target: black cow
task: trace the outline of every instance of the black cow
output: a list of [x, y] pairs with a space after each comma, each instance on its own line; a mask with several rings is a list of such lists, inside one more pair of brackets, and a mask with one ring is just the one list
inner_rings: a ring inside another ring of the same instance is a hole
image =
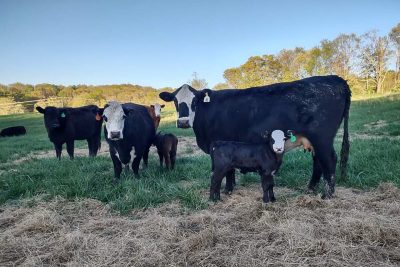
[[[212, 164], [212, 174], [210, 190], [210, 199], [216, 201], [220, 199], [220, 189], [222, 180], [228, 173], [233, 171], [236, 169], [240, 169], [242, 173], [253, 172], [258, 172], [261, 177], [263, 192], [263, 201], [266, 203], [275, 201], [273, 190], [274, 183], [273, 176], [279, 165], [277, 155], [272, 149], [269, 140], [261, 144], [252, 144], [240, 142], [226, 141], [217, 141], [212, 143], [210, 153]], [[234, 186], [231, 183], [230, 186]]]
[[[348, 122], [351, 94], [348, 84], [340, 77], [333, 75], [331, 76], [317, 76], [296, 81], [240, 90], [235, 89], [214, 91], [207, 89], [197, 91], [188, 85], [184, 85], [172, 93], [166, 92], [160, 93], [160, 98], [166, 101], [174, 101], [179, 117], [176, 125], [181, 128], [193, 127], [198, 145], [205, 153], [210, 153], [210, 146], [212, 142], [220, 140], [259, 143], [261, 134], [267, 130], [280, 129], [285, 132], [289, 130], [302, 133], [313, 145], [315, 152], [313, 159], [313, 172], [308, 188], [314, 191], [323, 173], [326, 185], [323, 197], [331, 197], [334, 192], [335, 184], [335, 171], [337, 158], [333, 145], [335, 136], [343, 119], [344, 121], [344, 131], [341, 154], [341, 173], [344, 177], [346, 173], [349, 149]], [[227, 180], [234, 179], [234, 171], [227, 174]]]
[[0, 135], [2, 137], [9, 137], [14, 136], [25, 135], [26, 133], [26, 128], [23, 126], [15, 126], [11, 127], [5, 128], [1, 130]]
[[67, 151], [72, 160], [74, 156], [74, 140], [87, 140], [90, 156], [96, 156], [101, 146], [101, 136], [102, 114], [103, 110], [94, 105], [90, 105], [77, 108], [58, 108], [50, 106], [44, 109], [38, 106], [36, 110], [44, 115], [44, 122], [50, 141], [53, 142], [56, 151], [56, 155], [60, 160], [63, 144], [66, 143]]
[[105, 106], [103, 116], [105, 122], [104, 133], [109, 146], [110, 155], [113, 162], [115, 177], [115, 181], [119, 180], [123, 163], [127, 168], [132, 161], [132, 170], [137, 177], [141, 159], [143, 158], [144, 163], [147, 167], [148, 161], [148, 156], [149, 150], [155, 135], [155, 128], [154, 123], [146, 107], [141, 105], [130, 103], [121, 104], [112, 100]]

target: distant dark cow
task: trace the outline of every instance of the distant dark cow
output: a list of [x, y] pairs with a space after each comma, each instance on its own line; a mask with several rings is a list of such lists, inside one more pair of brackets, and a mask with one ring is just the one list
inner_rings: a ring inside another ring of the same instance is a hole
[[[273, 176], [278, 167], [278, 161], [277, 156], [271, 148], [269, 141], [266, 141], [262, 144], [253, 144], [229, 141], [216, 141], [211, 144], [211, 150], [210, 152], [212, 164], [212, 174], [210, 190], [210, 198], [212, 201], [216, 201], [220, 199], [220, 190], [222, 179], [230, 172], [239, 169], [244, 173], [251, 172], [258, 172], [261, 177], [263, 192], [263, 201], [266, 203], [275, 201], [273, 190], [274, 183]], [[227, 181], [227, 185], [231, 187], [230, 192], [233, 188], [233, 184], [230, 184], [231, 181]]]
[[94, 105], [90, 105], [77, 108], [58, 108], [50, 106], [44, 109], [38, 106], [36, 110], [44, 115], [44, 122], [50, 141], [53, 142], [56, 151], [56, 155], [60, 160], [63, 144], [66, 143], [67, 151], [72, 160], [74, 156], [74, 140], [87, 140], [90, 156], [96, 156], [101, 146], [101, 133], [102, 117], [101, 117], [103, 110]]
[[169, 133], [165, 134], [163, 134], [159, 132], [155, 137], [153, 143], [156, 146], [159, 157], [161, 168], [163, 165], [163, 161], [165, 161], [166, 168], [169, 169], [174, 169], [174, 164], [175, 166], [177, 148], [178, 142], [178, 138], [174, 135]]
[[115, 178], [115, 181], [119, 180], [122, 169], [122, 163], [128, 168], [130, 163], [133, 171], [137, 176], [141, 159], [143, 158], [144, 163], [147, 167], [149, 150], [155, 135], [155, 128], [152, 119], [145, 106], [130, 103], [122, 104], [112, 101], [105, 106], [103, 116], [105, 122], [104, 133], [109, 146], [110, 155], [113, 162]]
[[[247, 142], [248, 143], [259, 143], [261, 134], [267, 131], [271, 132], [273, 129], [290, 130], [303, 134], [313, 145], [315, 153], [313, 160], [313, 172], [308, 189], [315, 190], [323, 173], [326, 185], [323, 197], [331, 197], [334, 192], [335, 184], [335, 171], [337, 158], [333, 145], [335, 136], [343, 119], [344, 130], [341, 154], [341, 175], [345, 177], [349, 151], [348, 121], [351, 96], [351, 92], [346, 81], [337, 76], [317, 76], [296, 81], [240, 90], [235, 89], [214, 91], [209, 89], [198, 91], [188, 85], [184, 85], [172, 93], [166, 92], [160, 93], [160, 98], [167, 102], [174, 101], [178, 115], [177, 126], [181, 128], [193, 127], [198, 145], [203, 151], [209, 154], [211, 143], [218, 140]], [[227, 179], [235, 179], [234, 172], [228, 172]]]
[[159, 125], [161, 117], [161, 109], [165, 107], [165, 105], [161, 105], [157, 103], [153, 104], [155, 105], [146, 106], [147, 109], [154, 123], [155, 127], [155, 129], [157, 129]]
[[16, 126], [12, 127], [4, 128], [5, 129], [1, 130], [0, 135], [2, 137], [9, 137], [14, 136], [25, 135], [26, 134], [26, 130], [24, 126]]

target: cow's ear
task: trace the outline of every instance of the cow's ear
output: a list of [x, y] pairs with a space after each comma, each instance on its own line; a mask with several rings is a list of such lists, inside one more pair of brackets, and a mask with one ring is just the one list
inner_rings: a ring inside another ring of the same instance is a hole
[[150, 105], [150, 107], [154, 109], [154, 105]]
[[212, 102], [212, 96], [211, 96], [213, 92], [212, 91], [211, 89], [205, 89], [201, 91], [195, 94], [195, 95], [201, 103], [202, 102], [207, 103]]
[[103, 115], [104, 109], [105, 108], [98, 108], [98, 112], [97, 112], [101, 117]]
[[61, 118], [66, 118], [67, 116], [67, 110], [65, 109], [59, 109], [60, 113], [59, 113]]
[[38, 112], [44, 114], [45, 111], [42, 107], [38, 106], [37, 105], [36, 109]]
[[123, 108], [124, 116], [124, 118], [129, 116], [130, 114], [134, 113], [134, 110], [125, 108]]
[[159, 95], [159, 97], [163, 100], [167, 102], [170, 102], [174, 100], [175, 96], [173, 93], [165, 92], [161, 92]]

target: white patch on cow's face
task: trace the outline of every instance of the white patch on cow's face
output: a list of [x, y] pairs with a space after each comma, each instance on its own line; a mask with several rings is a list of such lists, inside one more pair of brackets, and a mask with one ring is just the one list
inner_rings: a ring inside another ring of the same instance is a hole
[[192, 128], [195, 115], [195, 111], [192, 111], [191, 106], [192, 106], [192, 102], [195, 96], [193, 92], [191, 92], [188, 85], [183, 85], [176, 95], [175, 94], [176, 101], [177, 99], [178, 109], [179, 109], [180, 105], [180, 104], [184, 103], [186, 104], [188, 109], [188, 113], [187, 116], [183, 116], [179, 117], [179, 111], [178, 112], [178, 120], [183, 121], [189, 121], [190, 128], [191, 126]]
[[125, 117], [126, 117], [121, 104], [117, 102], [113, 101], [109, 102], [109, 106], [104, 109], [103, 115], [108, 135], [108, 139], [115, 140], [123, 139], [123, 133]]
[[279, 130], [274, 130], [271, 135], [271, 136], [273, 140], [273, 145], [272, 145], [274, 152], [278, 154], [282, 154], [284, 152], [285, 136], [283, 131]]
[[153, 106], [156, 117], [160, 117], [161, 113], [162, 106], [159, 104], [157, 103], [156, 102]]

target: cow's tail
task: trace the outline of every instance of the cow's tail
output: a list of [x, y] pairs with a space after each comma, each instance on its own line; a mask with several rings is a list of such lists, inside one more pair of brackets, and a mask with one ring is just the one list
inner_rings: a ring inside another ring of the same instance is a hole
[[351, 92], [349, 87], [346, 82], [346, 97], [345, 108], [343, 116], [343, 136], [341, 152], [340, 163], [340, 169], [341, 179], [346, 179], [347, 177], [347, 172], [349, 153], [350, 146], [349, 139], [348, 124], [349, 116], [349, 112], [351, 101]]

